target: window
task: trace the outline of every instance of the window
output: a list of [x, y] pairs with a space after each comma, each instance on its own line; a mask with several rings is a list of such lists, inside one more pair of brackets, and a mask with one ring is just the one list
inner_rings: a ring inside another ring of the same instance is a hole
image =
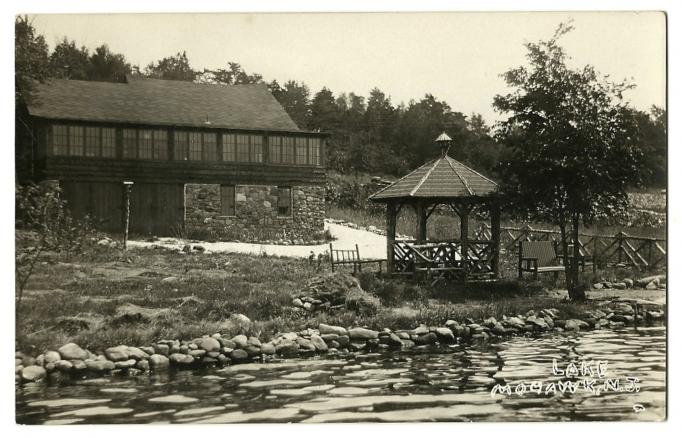
[[53, 155], [68, 155], [68, 127], [65, 125], [52, 125], [52, 151]]
[[235, 186], [225, 185], [221, 185], [221, 214], [224, 216], [236, 216], [235, 191]]
[[102, 135], [101, 148], [101, 157], [112, 158], [116, 157], [116, 130], [113, 128], [101, 128]]
[[83, 156], [84, 154], [83, 148], [84, 144], [84, 128], [81, 126], [69, 126], [69, 155], [74, 156]]
[[203, 160], [208, 161], [217, 161], [217, 134], [213, 133], [203, 133]]
[[187, 131], [176, 131], [174, 135], [174, 159], [182, 161], [188, 159], [188, 150], [189, 136]]
[[123, 154], [124, 158], [137, 158], [137, 130], [133, 129], [123, 129]]
[[249, 135], [236, 135], [237, 151], [236, 161], [241, 162], [246, 162], [250, 161], [249, 142]]
[[202, 158], [202, 147], [201, 138], [202, 136], [200, 132], [189, 132], [189, 160], [196, 161], [200, 161]]
[[152, 158], [160, 160], [167, 160], [168, 150], [168, 146], [167, 131], [159, 129], [153, 131], [153, 145]]
[[222, 160], [230, 162], [236, 160], [236, 134], [222, 134], [223, 150], [223, 155]]
[[262, 147], [263, 137], [259, 135], [250, 135], [251, 143], [251, 160], [249, 161], [256, 162], [263, 162], [263, 149]]
[[292, 216], [292, 204], [291, 187], [278, 187], [278, 204], [277, 204], [279, 216]]
[[306, 138], [296, 137], [296, 164], [304, 165], [307, 164], [307, 145]]
[[142, 159], [152, 159], [153, 135], [153, 131], [150, 129], [143, 129], [138, 131], [138, 154], [137, 158]]
[[320, 165], [320, 143], [322, 141], [318, 138], [310, 138], [308, 141], [308, 151], [309, 149], [308, 158], [308, 164], [313, 165]]
[[91, 157], [95, 157], [100, 155], [100, 127], [85, 127], [85, 156]]
[[282, 163], [289, 164], [294, 164], [294, 137], [284, 137], [282, 147]]
[[281, 153], [282, 141], [282, 137], [274, 136], [268, 137], [268, 147], [269, 161], [272, 163], [281, 163], [282, 157]]

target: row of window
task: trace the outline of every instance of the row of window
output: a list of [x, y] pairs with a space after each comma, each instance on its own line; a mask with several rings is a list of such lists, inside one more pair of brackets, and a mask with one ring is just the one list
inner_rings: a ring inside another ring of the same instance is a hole
[[[236, 216], [236, 188], [232, 185], [221, 185], [221, 214], [224, 216]], [[277, 200], [277, 210], [279, 216], [291, 216], [292, 212], [292, 198], [291, 187], [278, 187]]]
[[[174, 160], [183, 161], [217, 161], [262, 163], [266, 161], [264, 155], [264, 137], [260, 135], [221, 133], [222, 154], [218, 145], [218, 134], [214, 132], [206, 132], [174, 130], [172, 147]], [[51, 125], [51, 155], [97, 157], [116, 158], [116, 129], [112, 128], [68, 125]], [[320, 165], [321, 139], [315, 138], [280, 136], [269, 136], [267, 140], [268, 162], [277, 164]], [[123, 158], [147, 160], [168, 160], [168, 131], [164, 129], [148, 129], [124, 128], [122, 132]]]

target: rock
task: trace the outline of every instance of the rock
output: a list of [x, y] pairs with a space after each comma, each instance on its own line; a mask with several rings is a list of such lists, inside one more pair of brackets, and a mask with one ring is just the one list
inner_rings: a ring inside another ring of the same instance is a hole
[[328, 350], [328, 347], [326, 343], [320, 336], [316, 335], [312, 335], [310, 339], [310, 340], [314, 347], [316, 351], [324, 352]]
[[136, 364], [136, 360], [132, 359], [122, 361], [114, 362], [115, 368], [120, 369], [127, 369], [132, 367]]
[[136, 362], [135, 368], [136, 368], [142, 371], [146, 371], [150, 369], [150, 364], [148, 360], [147, 359], [143, 359]]
[[316, 350], [314, 344], [308, 339], [302, 337], [298, 337], [296, 341], [297, 342], [299, 346], [299, 350], [307, 351], [309, 352], [313, 352]]
[[346, 335], [341, 335], [343, 336], [339, 336], [336, 341], [341, 347], [348, 347], [350, 343], [350, 337]]
[[645, 289], [650, 290], [657, 290], [658, 288], [658, 286], [655, 281], [652, 281], [646, 285]]
[[326, 324], [319, 324], [318, 328], [321, 335], [330, 334], [338, 335], [339, 336], [343, 336], [348, 334], [348, 332], [344, 327], [328, 325]]
[[232, 341], [227, 339], [222, 338], [218, 339], [218, 340], [221, 345], [221, 347], [226, 348], [233, 349], [237, 347], [236, 345], [237, 344]]
[[612, 287], [612, 283], [608, 281], [604, 281], [602, 282], [603, 288], [607, 289], [611, 289]]
[[149, 364], [152, 369], [161, 369], [168, 368], [169, 366], [169, 359], [165, 356], [158, 354], [152, 354], [149, 358]]
[[312, 308], [313, 307], [311, 303], [310, 302], [306, 302], [304, 303], [303, 304], [303, 308], [306, 310], [310, 311]]
[[292, 302], [292, 305], [296, 307], [303, 307], [303, 303], [299, 298], [295, 298]]
[[57, 349], [61, 358], [67, 360], [83, 360], [88, 358], [88, 352], [81, 348], [77, 344], [73, 343], [69, 343]]
[[449, 345], [455, 343], [455, 336], [449, 328], [444, 327], [440, 327], [435, 329], [435, 333], [439, 342], [442, 344], [446, 344]]
[[416, 344], [415, 343], [414, 341], [407, 339], [401, 339], [401, 348], [404, 349], [409, 349], [414, 348]]
[[114, 362], [123, 361], [128, 360], [128, 347], [124, 345], [119, 345], [119, 346], [107, 348], [105, 351], [105, 356], [110, 360]]
[[603, 284], [601, 283], [596, 283], [592, 285], [592, 289], [596, 290], [600, 290], [603, 289]]
[[617, 283], [613, 283], [612, 285], [614, 289], [623, 290], [627, 288], [627, 284], [623, 282], [615, 282]]
[[84, 360], [72, 360], [71, 362], [73, 365], [73, 370], [78, 371], [82, 371], [86, 369], [87, 369], [87, 365], [85, 364]]
[[199, 348], [206, 351], [206, 352], [219, 351], [221, 347], [221, 345], [219, 341], [213, 338], [202, 338], [198, 345]]
[[378, 339], [378, 333], [379, 332], [359, 327], [349, 329], [349, 335], [351, 339], [363, 339], [361, 340]]
[[263, 354], [267, 354], [271, 355], [276, 353], [276, 350], [274, 345], [270, 342], [261, 345], [261, 353]]
[[248, 338], [248, 345], [260, 348], [262, 344], [260, 340], [256, 337], [253, 336]]
[[584, 329], [588, 329], [590, 328], [589, 324], [584, 321], [577, 319], [568, 319], [570, 320], [566, 320], [565, 324], [564, 329], [568, 331], [579, 331]]
[[245, 349], [248, 344], [248, 338], [244, 335], [240, 335], [242, 334], [236, 336], [231, 339], [235, 344], [238, 348]]
[[531, 317], [526, 318], [526, 323], [530, 323], [538, 327], [543, 330], [547, 330], [549, 327], [546, 321], [542, 318], [534, 316], [529, 316]]
[[244, 350], [239, 348], [234, 350], [230, 353], [230, 358], [235, 361], [243, 361], [249, 358], [248, 352]]
[[200, 358], [205, 356], [207, 352], [205, 351], [207, 350], [199, 349], [193, 349], [188, 352], [188, 354], [195, 358]]
[[116, 368], [114, 362], [107, 360], [93, 360], [89, 361], [86, 361], [86, 365], [89, 370], [97, 372], [103, 372], [112, 370]]
[[634, 314], [634, 310], [632, 306], [630, 304], [623, 302], [618, 302], [613, 310], [613, 311], [619, 313], [623, 314], [632, 315]]
[[180, 365], [188, 365], [193, 363], [195, 359], [191, 356], [186, 354], [178, 353], [174, 353], [169, 356], [169, 358], [171, 363], [174, 363]]
[[65, 360], [63, 359], [56, 362], [55, 363], [55, 368], [60, 371], [62, 372], [66, 372], [70, 371], [73, 367], [73, 365], [69, 360]]
[[485, 319], [482, 325], [488, 327], [488, 328], [492, 328], [497, 324], [497, 320], [493, 317], [491, 317], [486, 319]]
[[412, 332], [416, 335], [419, 336], [421, 336], [426, 334], [430, 332], [429, 331], [428, 327], [422, 325], [418, 327]]
[[639, 279], [635, 282], [639, 287], [643, 287], [648, 286], [651, 282], [655, 282], [655, 283], [657, 287], [659, 283], [667, 281], [666, 280], [666, 275], [660, 274], [662, 275], [658, 275], [650, 276]]
[[162, 308], [148, 308], [128, 303], [115, 308], [116, 309], [111, 321], [112, 325], [143, 324], [147, 324], [160, 320], [166, 321], [178, 319], [180, 315], [178, 309]]
[[417, 336], [415, 343], [419, 345], [428, 345], [435, 344], [438, 340], [438, 336], [434, 333], [430, 332], [420, 336]]
[[276, 353], [285, 357], [289, 356], [293, 356], [298, 354], [299, 349], [299, 345], [294, 341], [289, 340], [285, 340], [275, 346]]
[[454, 327], [460, 326], [459, 325], [459, 323], [457, 321], [453, 320], [447, 320], [445, 324], [445, 326], [451, 329]]
[[519, 329], [523, 328], [525, 326], [525, 322], [520, 318], [516, 317], [511, 317], [506, 320], [507, 324], [512, 327]]
[[634, 286], [634, 282], [633, 280], [629, 278], [626, 278], [621, 282], [625, 283], [627, 288], [633, 288]]
[[45, 364], [55, 362], [61, 360], [61, 355], [56, 351], [49, 351], [44, 354], [44, 362]]
[[502, 336], [506, 334], [506, 330], [502, 324], [498, 322], [493, 326], [492, 331], [495, 334], [499, 336]]
[[159, 344], [154, 345], [154, 350], [157, 355], [159, 355], [168, 356], [170, 352], [170, 348], [168, 345], [159, 343]]
[[22, 380], [29, 382], [39, 381], [45, 378], [47, 374], [46, 370], [43, 367], [35, 365], [30, 365], [21, 369], [20, 373]]
[[147, 359], [150, 355], [144, 351], [140, 348], [136, 347], [127, 347], [126, 351], [129, 358], [137, 360]]

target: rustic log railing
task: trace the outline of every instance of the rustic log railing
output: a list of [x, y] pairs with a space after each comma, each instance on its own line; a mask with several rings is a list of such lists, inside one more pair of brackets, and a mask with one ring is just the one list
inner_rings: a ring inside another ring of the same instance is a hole
[[[602, 267], [613, 265], [619, 265], [632, 266], [643, 271], [666, 267], [667, 244], [666, 239], [634, 236], [630, 236], [622, 231], [612, 236], [587, 234], [580, 233], [578, 241], [579, 249], [582, 255], [593, 259], [597, 266]], [[555, 230], [535, 229], [527, 225], [519, 228], [513, 227], [501, 227], [501, 248], [508, 252], [518, 252], [519, 241], [550, 240], [560, 242], [560, 232]], [[483, 222], [475, 232], [475, 239], [491, 239], [491, 228]], [[568, 243], [573, 244], [572, 238]]]

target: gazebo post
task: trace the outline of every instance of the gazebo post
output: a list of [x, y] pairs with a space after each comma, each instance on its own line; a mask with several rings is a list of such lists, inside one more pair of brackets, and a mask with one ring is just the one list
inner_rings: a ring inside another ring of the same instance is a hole
[[392, 274], [394, 271], [394, 243], [396, 236], [396, 231], [397, 213], [396, 204], [392, 202], [388, 202], [386, 205], [386, 229], [387, 251], [387, 273]]
[[469, 218], [469, 214], [471, 207], [463, 203], [458, 210], [459, 211], [460, 225], [460, 235], [462, 258], [465, 263], [468, 259], [468, 234]]
[[500, 207], [497, 200], [493, 200], [490, 205], [491, 230], [492, 250], [491, 265], [494, 278], [499, 278], [499, 265], [500, 243]]
[[417, 222], [416, 237], [418, 242], [423, 244], [426, 240], [427, 218], [425, 204], [423, 200], [418, 200], [415, 206], [417, 218]]

